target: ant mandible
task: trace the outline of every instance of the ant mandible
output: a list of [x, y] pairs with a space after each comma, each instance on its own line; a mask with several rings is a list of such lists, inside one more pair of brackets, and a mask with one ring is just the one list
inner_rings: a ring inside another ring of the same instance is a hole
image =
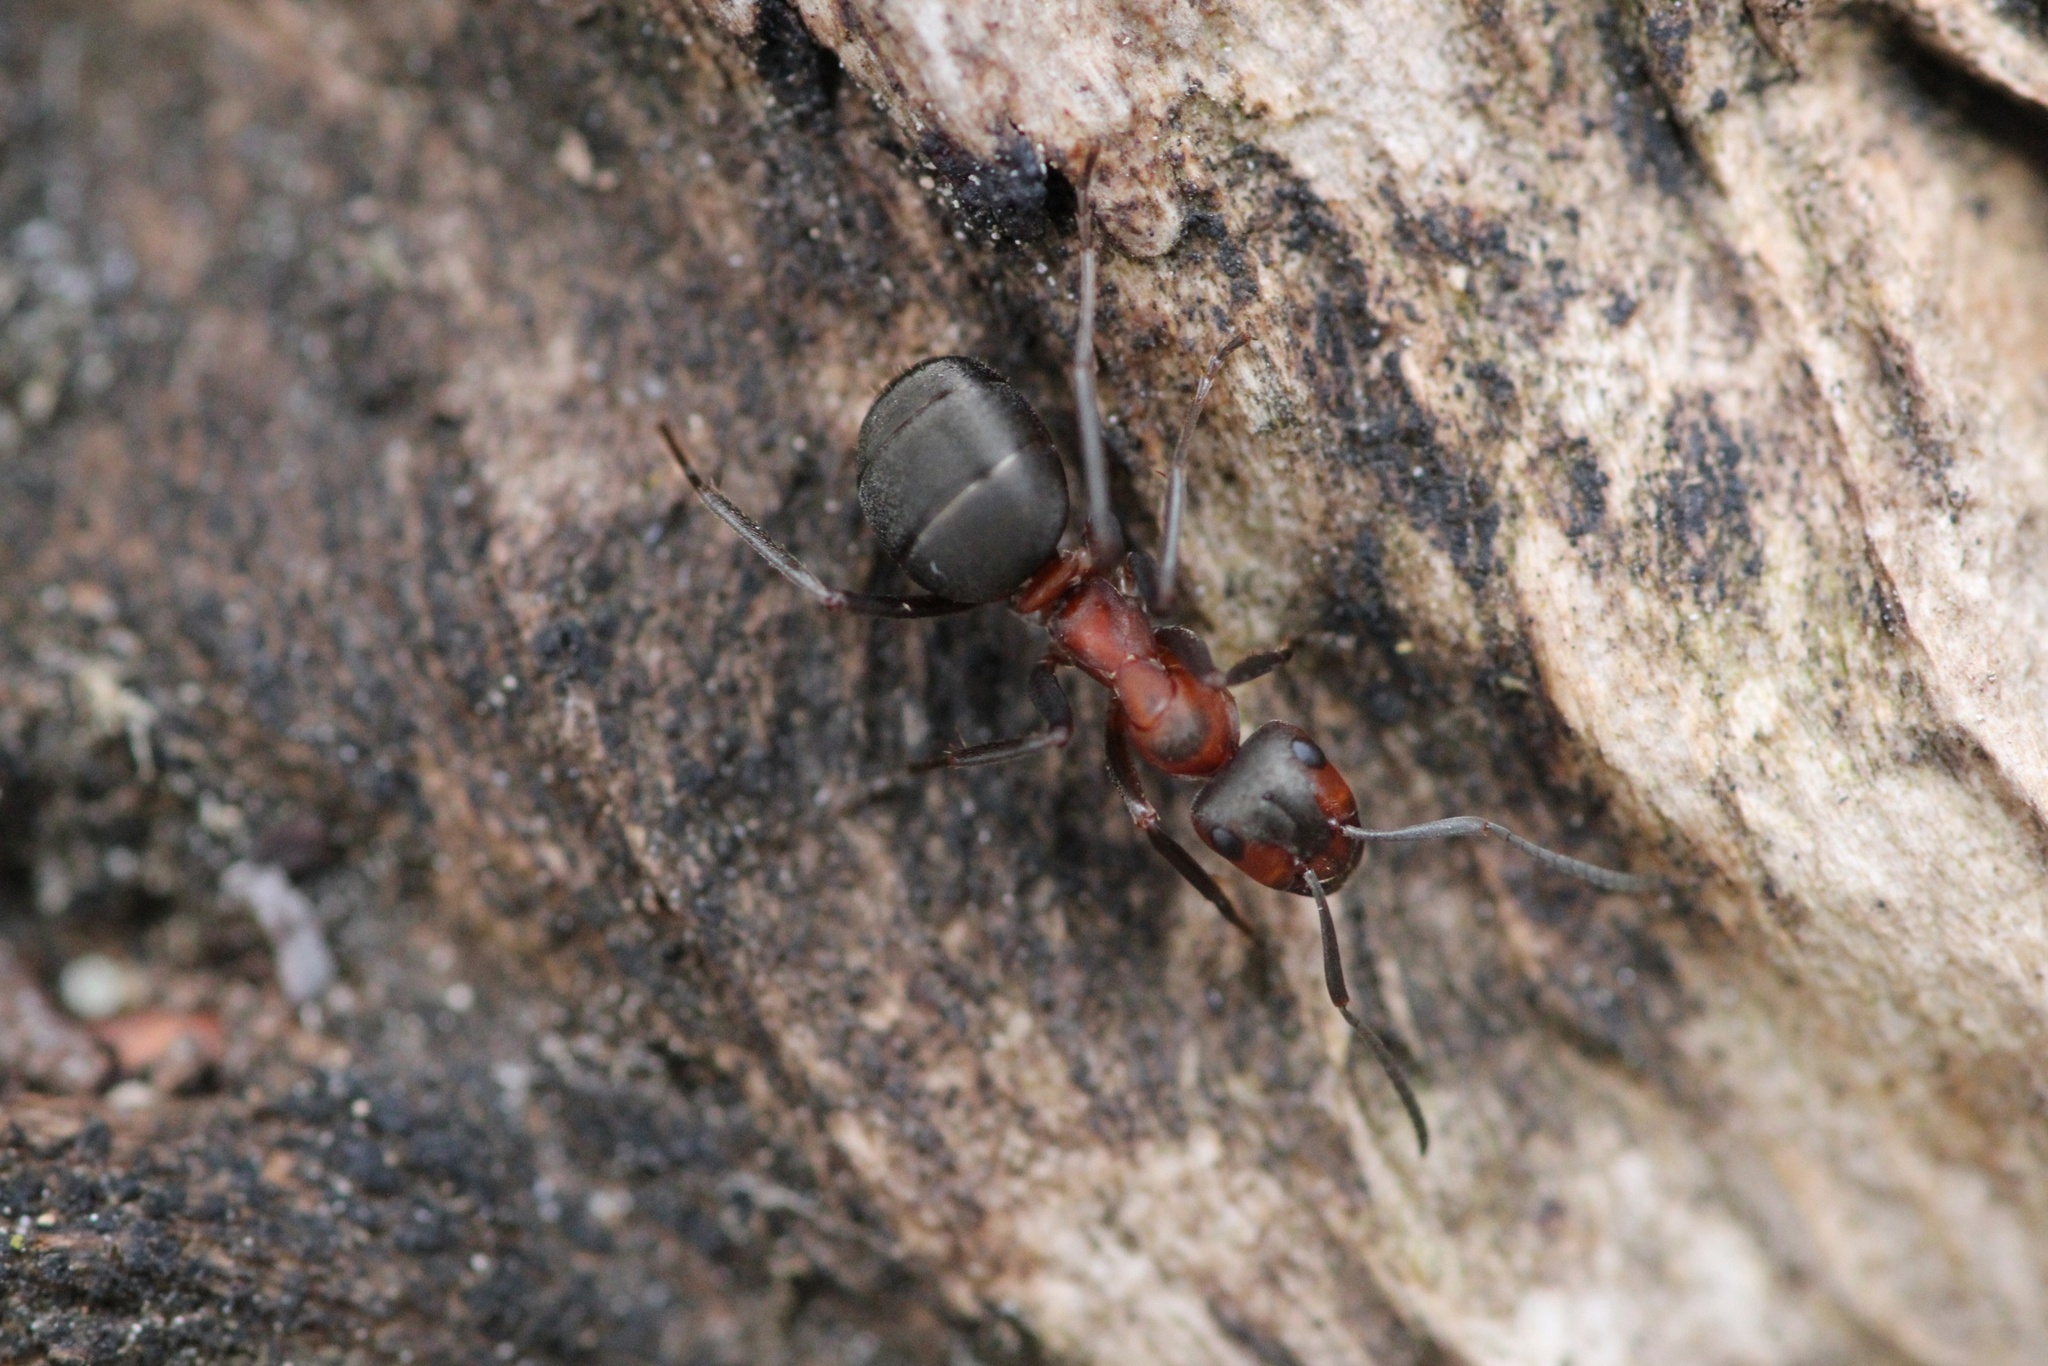
[[1076, 667], [1109, 691], [1107, 766], [1129, 814], [1156, 850], [1236, 928], [1256, 941], [1255, 932], [1211, 875], [1165, 829], [1143, 786], [1140, 765], [1204, 782], [1191, 804], [1190, 821], [1204, 845], [1261, 885], [1315, 899], [1326, 985], [1332, 1003], [1373, 1054], [1394, 1087], [1426, 1154], [1428, 1127], [1407, 1076], [1386, 1040], [1353, 1012], [1329, 901], [1357, 865], [1366, 843], [1488, 835], [1504, 840], [1542, 864], [1612, 892], [1639, 893], [1659, 889], [1662, 879], [1613, 872], [1543, 848], [1488, 820], [1460, 816], [1388, 831], [1362, 828], [1353, 791], [1319, 746], [1296, 725], [1270, 720], [1242, 740], [1233, 689], [1286, 663], [1292, 648], [1256, 654], [1221, 671], [1200, 638], [1183, 626], [1155, 624], [1171, 609], [1185, 499], [1185, 460], [1190, 437], [1224, 360], [1249, 338], [1233, 335], [1209, 360], [1170, 459], [1162, 520], [1162, 552], [1156, 573], [1142, 550], [1127, 547], [1110, 502], [1096, 389], [1093, 331], [1097, 262], [1088, 197], [1091, 156], [1077, 190], [1081, 283], [1072, 373], [1088, 507], [1079, 543], [1061, 549], [1069, 514], [1066, 477], [1053, 439], [1032, 406], [991, 367], [963, 356], [927, 359], [892, 381], [866, 414], [857, 442], [858, 498], [863, 514], [889, 553], [927, 594], [903, 598], [830, 588], [702, 477], [667, 422], [659, 432], [699, 499], [774, 568], [827, 611], [903, 619], [936, 617], [1001, 602], [1048, 633], [1049, 647], [1029, 675], [1028, 690], [1045, 727], [1033, 733], [943, 752], [911, 766], [913, 772], [987, 765], [1069, 744], [1073, 713], [1056, 671]]

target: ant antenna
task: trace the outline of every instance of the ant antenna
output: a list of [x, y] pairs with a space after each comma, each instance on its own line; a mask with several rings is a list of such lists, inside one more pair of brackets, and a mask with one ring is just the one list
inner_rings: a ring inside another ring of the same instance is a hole
[[1184, 514], [1186, 486], [1186, 452], [1207, 398], [1226, 358], [1251, 340], [1250, 334], [1240, 332], [1231, 336], [1211, 358], [1198, 385], [1193, 403], [1180, 431], [1170, 462], [1162, 522], [1162, 553], [1151, 608], [1156, 615], [1171, 611], [1176, 594], [1178, 546]]
[[1099, 149], [1090, 148], [1085, 154], [1077, 190], [1077, 222], [1080, 238], [1080, 292], [1072, 380], [1076, 400], [1083, 469], [1088, 495], [1088, 516], [1084, 532], [1089, 555], [1098, 569], [1108, 571], [1122, 558], [1124, 550], [1121, 528], [1110, 505], [1107, 472], [1097, 394], [1094, 337], [1097, 261], [1090, 193]]
[[1404, 842], [1490, 835], [1522, 851], [1541, 865], [1607, 891], [1625, 894], [1644, 894], [1665, 890], [1671, 885], [1660, 876], [1627, 874], [1600, 867], [1542, 847], [1489, 820], [1461, 815], [1400, 829], [1374, 830], [1339, 824], [1340, 833], [1362, 842]]
[[1303, 869], [1303, 875], [1314, 897], [1318, 908], [1326, 985], [1331, 1001], [1349, 1025], [1369, 1046], [1382, 1070], [1396, 1091], [1416, 1133], [1420, 1153], [1426, 1156], [1429, 1139], [1426, 1120], [1404, 1070], [1385, 1039], [1352, 1012], [1332, 913], [1322, 882], [1312, 870]]

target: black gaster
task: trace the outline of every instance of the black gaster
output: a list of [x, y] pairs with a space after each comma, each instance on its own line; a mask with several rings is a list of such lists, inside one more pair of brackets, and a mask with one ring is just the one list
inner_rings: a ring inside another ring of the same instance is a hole
[[1205, 842], [1215, 847], [1214, 831], [1222, 828], [1241, 842], [1275, 845], [1305, 862], [1322, 852], [1331, 840], [1331, 822], [1317, 802], [1313, 771], [1295, 745], [1306, 744], [1310, 753], [1321, 754], [1300, 728], [1278, 721], [1268, 721], [1243, 742], [1236, 754], [1195, 797], [1189, 818]]
[[921, 587], [954, 601], [981, 604], [1007, 599], [1055, 554], [1068, 518], [1068, 493], [1063, 468], [1049, 432], [1030, 404], [993, 369], [968, 357], [940, 357], [922, 363], [900, 376], [878, 397], [864, 421], [857, 446], [858, 494], [863, 513], [891, 555]]

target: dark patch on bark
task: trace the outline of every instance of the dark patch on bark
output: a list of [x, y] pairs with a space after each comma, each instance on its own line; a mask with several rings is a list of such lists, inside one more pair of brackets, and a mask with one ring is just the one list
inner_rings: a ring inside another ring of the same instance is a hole
[[1468, 205], [1433, 206], [1419, 210], [1400, 204], [1395, 219], [1393, 237], [1398, 248], [1419, 257], [1432, 257], [1475, 268], [1510, 254], [1506, 224], [1497, 219], [1477, 213]]
[[[1482, 473], [1439, 439], [1435, 417], [1420, 404], [1403, 370], [1402, 353], [1384, 348], [1387, 330], [1373, 306], [1369, 277], [1347, 234], [1315, 196], [1275, 159], [1261, 156], [1256, 167], [1278, 182], [1269, 194], [1273, 220], [1251, 227], [1253, 235], [1273, 235], [1321, 281], [1310, 313], [1295, 330], [1305, 339], [1301, 364], [1317, 395], [1317, 408], [1331, 424], [1335, 458], [1374, 477], [1382, 495], [1450, 558], [1460, 576], [1477, 593], [1496, 568], [1494, 541], [1501, 515], [1492, 488]], [[1412, 219], [1413, 239], [1460, 262], [1505, 253], [1505, 230], [1454, 214]]]
[[1207, 258], [1201, 266], [1215, 271], [1229, 281], [1231, 306], [1240, 307], [1258, 297], [1256, 268], [1241, 239], [1231, 233], [1224, 217], [1213, 205], [1214, 195], [1202, 199], [1187, 215], [1179, 250], [1194, 258], [1202, 245], [1208, 245]]
[[[1376, 530], [1368, 525], [1359, 530], [1346, 554], [1338, 558], [1332, 573], [1331, 594], [1318, 625], [1336, 634], [1361, 638], [1374, 645], [1379, 653], [1389, 660], [1401, 660], [1395, 648], [1405, 636], [1405, 630], [1386, 597], [1387, 572], [1383, 545]], [[1406, 705], [1398, 688], [1390, 698], [1372, 708], [1383, 724], [1398, 721], [1405, 715]]]
[[1468, 12], [1476, 25], [1484, 30], [1497, 31], [1505, 28], [1505, 0], [1465, 0]]
[[1762, 552], [1751, 519], [1750, 490], [1744, 467], [1750, 458], [1747, 435], [1735, 432], [1719, 416], [1711, 393], [1679, 399], [1666, 416], [1665, 451], [1670, 463], [1660, 481], [1649, 486], [1657, 572], [1669, 588], [1688, 592], [1701, 606], [1720, 606], [1741, 599], [1762, 569]]
[[1645, 44], [1653, 75], [1660, 89], [1675, 98], [1682, 92], [1691, 68], [1689, 45], [1693, 29], [1692, 18], [1683, 0], [1652, 0], [1645, 8], [1642, 21]]
[[1049, 202], [1047, 169], [1030, 142], [1012, 129], [999, 137], [994, 158], [983, 159], [935, 129], [925, 133], [918, 145], [919, 157], [938, 181], [942, 198], [955, 217], [959, 230], [976, 242], [1032, 243], [1046, 236], [1053, 224], [1056, 206]]
[[608, 642], [578, 617], [561, 617], [542, 628], [533, 641], [533, 653], [542, 672], [559, 676], [564, 683], [601, 683], [610, 665], [611, 651]]
[[1682, 126], [1664, 88], [1657, 82], [1654, 61], [1628, 36], [1626, 23], [1618, 12], [1608, 11], [1594, 19], [1613, 84], [1609, 98], [1609, 127], [1624, 147], [1631, 175], [1638, 183], [1653, 184], [1666, 195], [1680, 196], [1698, 187], [1704, 179], [1696, 154], [1683, 137]]
[[1575, 541], [1600, 529], [1607, 511], [1606, 491], [1609, 481], [1591, 452], [1590, 443], [1583, 437], [1572, 439], [1554, 454], [1564, 462], [1568, 488], [1568, 518], [1565, 529], [1568, 538]]
[[815, 41], [787, 0], [758, 0], [757, 19], [753, 37], [755, 70], [796, 123], [807, 131], [817, 131], [832, 119], [844, 72], [835, 54]]
[[1514, 383], [1504, 368], [1495, 362], [1489, 360], [1470, 363], [1465, 368], [1464, 373], [1477, 389], [1481, 398], [1493, 409], [1495, 418], [1503, 422], [1512, 415], [1516, 407], [1517, 393]]
[[[1502, 516], [1491, 486], [1484, 476], [1437, 439], [1434, 418], [1417, 402], [1402, 370], [1402, 354], [1395, 352], [1382, 356], [1376, 374], [1366, 371], [1359, 401], [1329, 405], [1341, 422], [1339, 454], [1348, 462], [1373, 472], [1383, 492], [1447, 554], [1460, 576], [1474, 593], [1479, 593], [1495, 568], [1494, 541]], [[1330, 334], [1318, 328], [1319, 342]]]
[[1908, 621], [1904, 605], [1888, 572], [1874, 551], [1867, 561], [1872, 572], [1867, 603], [1867, 617], [1881, 633], [1887, 636], [1898, 636], [1908, 628]]

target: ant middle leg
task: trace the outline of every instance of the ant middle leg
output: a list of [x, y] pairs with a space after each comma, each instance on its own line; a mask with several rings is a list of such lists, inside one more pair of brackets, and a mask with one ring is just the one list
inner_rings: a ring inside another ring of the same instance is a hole
[[939, 769], [982, 766], [1011, 760], [1052, 748], [1066, 748], [1073, 731], [1071, 705], [1057, 677], [1057, 669], [1067, 661], [1051, 654], [1034, 665], [1027, 684], [1031, 700], [1046, 724], [1042, 730], [1023, 735], [943, 752], [937, 756], [910, 764], [909, 772], [920, 773]]
[[825, 584], [798, 559], [700, 475], [686, 455], [682, 443], [668, 423], [662, 421], [657, 428], [667, 448], [701, 501], [770, 565], [827, 611], [899, 619], [927, 618], [969, 611], [976, 605], [930, 595], [907, 597], [884, 596], [833, 588]]
[[1326, 987], [1331, 1001], [1356, 1034], [1367, 1043], [1380, 1067], [1395, 1089], [1415, 1131], [1420, 1151], [1426, 1155], [1429, 1139], [1426, 1119], [1404, 1070], [1386, 1040], [1375, 1030], [1359, 1019], [1350, 1008], [1351, 999], [1346, 981], [1333, 917], [1325, 890], [1319, 878], [1311, 871], [1303, 870], [1318, 909]]
[[1232, 925], [1256, 943], [1257, 935], [1213, 877], [1182, 846], [1161, 828], [1161, 817], [1145, 793], [1142, 776], [1125, 734], [1127, 722], [1121, 707], [1112, 702], [1108, 721], [1106, 743], [1109, 772], [1132, 820], [1160, 855]]

